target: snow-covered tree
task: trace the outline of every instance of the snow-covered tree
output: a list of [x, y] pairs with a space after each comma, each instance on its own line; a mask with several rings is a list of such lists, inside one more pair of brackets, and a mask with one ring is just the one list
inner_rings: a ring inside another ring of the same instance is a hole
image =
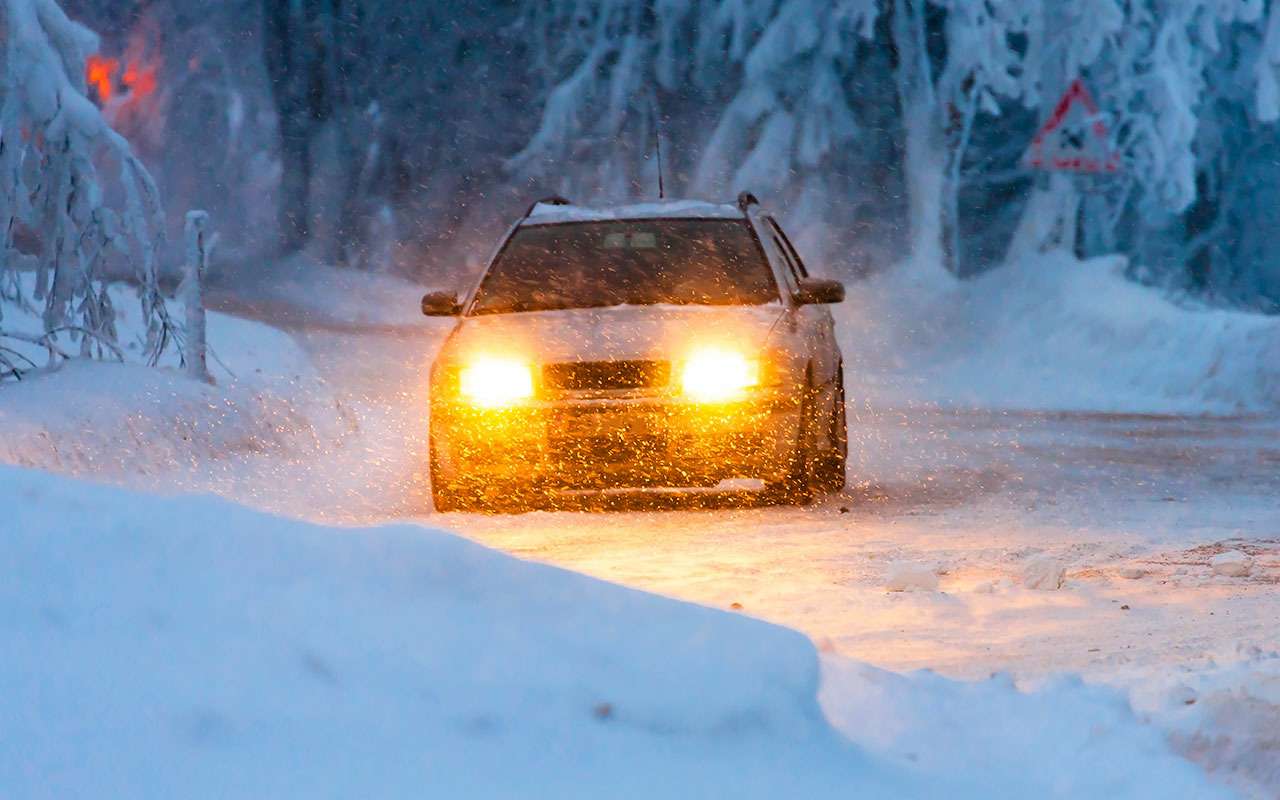
[[1135, 69], [1143, 78], [1117, 82], [1117, 90], [1109, 101], [1131, 133], [1124, 144], [1135, 162], [1129, 172], [1138, 185], [1124, 204], [1115, 203], [1101, 215], [1085, 215], [1086, 231], [1102, 225], [1101, 246], [1133, 252], [1148, 277], [1183, 288], [1270, 310], [1280, 309], [1280, 263], [1267, 243], [1274, 226], [1258, 217], [1258, 209], [1270, 207], [1280, 192], [1280, 175], [1276, 169], [1276, 112], [1277, 10], [1260, 2], [1157, 4], [1132, 30], [1147, 43]]
[[[676, 161], [677, 190], [722, 197], [747, 187], [793, 208], [798, 221], [823, 220], [822, 242], [858, 224], [848, 199], [873, 186], [881, 209], [905, 219], [913, 265], [924, 274], [974, 272], [965, 259], [978, 251], [987, 264], [1050, 247], [1123, 250], [1164, 261], [1150, 249], [1186, 216], [1205, 213], [1197, 202], [1222, 184], [1219, 165], [1236, 153], [1265, 150], [1266, 137], [1246, 147], [1212, 145], [1223, 137], [1244, 136], [1280, 113], [1280, 22], [1264, 0], [789, 0], [530, 0], [522, 26], [534, 54], [534, 75], [549, 74], [539, 128], [509, 164], [520, 175], [550, 182], [566, 193], [602, 200], [646, 193], [657, 110]], [[1032, 175], [1019, 162], [1036, 128], [1075, 79], [1084, 79], [1100, 103], [1123, 166], [1119, 176], [1101, 181]], [[1180, 266], [1204, 250], [1206, 236], [1221, 239], [1225, 222], [1188, 236], [1171, 255]], [[1265, 159], [1238, 174], [1256, 184], [1266, 172]], [[877, 179], [875, 163], [892, 162], [889, 180]]]
[[[187, 206], [210, 207], [232, 249], [243, 228], [222, 220], [255, 219], [245, 195], [277, 202], [285, 246], [353, 266], [395, 260], [423, 273], [463, 264], [535, 195], [557, 192], [588, 203], [653, 197], [657, 189], [654, 142], [662, 143], [668, 193], [725, 198], [749, 188], [783, 211], [809, 251], [852, 275], [868, 260], [883, 265], [906, 260], [923, 277], [965, 276], [1046, 248], [1130, 253], [1147, 278], [1263, 308], [1280, 294], [1280, 260], [1268, 247], [1271, 227], [1249, 217], [1248, 208], [1280, 196], [1273, 126], [1280, 104], [1280, 24], [1271, 0], [509, 0], [441, 4], [362, 0], [228, 0], [213, 7], [198, 0], [63, 0], [136, 38], [149, 36], [164, 54], [157, 115], [142, 130], [108, 104], [108, 112], [156, 169], [166, 195], [182, 198], [169, 215], [172, 233]], [[1101, 108], [1123, 169], [1103, 180], [1028, 171], [1021, 158], [1036, 129], [1075, 78], [1083, 79]], [[191, 158], [180, 144], [204, 141]], [[156, 149], [152, 127], [169, 131]]]
[[735, 25], [734, 30], [759, 30], [755, 38], [744, 44], [739, 83], [697, 159], [693, 190], [708, 196], [730, 196], [739, 189], [753, 189], [792, 207], [793, 225], [811, 245], [825, 239], [848, 267], [865, 268], [865, 229], [852, 221], [865, 217], [867, 207], [898, 210], [885, 198], [897, 189], [884, 173], [884, 162], [893, 160], [893, 145], [882, 134], [896, 123], [892, 113], [892, 91], [871, 76], [889, 71], [888, 53], [869, 46], [878, 22], [875, 0], [841, 0], [838, 4], [816, 0], [788, 0], [766, 19], [755, 19], [752, 26]]
[[838, 232], [859, 226], [826, 226], [841, 214], [856, 218], [859, 202], [894, 194], [881, 171], [891, 159], [883, 132], [892, 122], [892, 95], [873, 74], [889, 70], [887, 52], [865, 46], [877, 21], [874, 0], [751, 2], [708, 0], [651, 3], [641, 0], [548, 0], [530, 3], [519, 29], [534, 46], [536, 72], [549, 76], [539, 128], [509, 165], [518, 175], [542, 182], [572, 197], [600, 201], [653, 196], [656, 186], [654, 142], [660, 135], [668, 161], [667, 186], [676, 193], [728, 198], [744, 188], [795, 205], [797, 217], [850, 250], [854, 244]]
[[69, 18], [54, 0], [5, 0], [6, 52], [3, 101], [0, 105], [0, 224], [4, 224], [0, 250], [0, 311], [39, 308], [42, 330], [23, 329], [0, 320], [0, 368], [12, 375], [35, 362], [4, 342], [23, 342], [44, 348], [52, 365], [71, 355], [73, 345], [84, 356], [121, 356], [115, 328], [115, 315], [104, 277], [111, 261], [128, 266], [138, 291], [147, 328], [143, 357], [153, 364], [173, 341], [175, 333], [157, 284], [156, 235], [161, 229], [161, 211], [154, 181], [123, 138], [107, 125], [97, 107], [86, 97], [85, 58], [98, 49], [97, 35]]

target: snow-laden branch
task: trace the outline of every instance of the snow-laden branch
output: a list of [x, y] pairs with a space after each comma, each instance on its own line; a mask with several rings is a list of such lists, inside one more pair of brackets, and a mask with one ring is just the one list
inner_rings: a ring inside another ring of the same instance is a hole
[[[91, 355], [90, 343], [119, 358], [113, 310], [103, 284], [109, 264], [129, 268], [137, 287], [148, 332], [143, 357], [152, 364], [176, 337], [158, 286], [156, 255], [163, 217], [155, 182], [122, 136], [111, 128], [86, 93], [85, 59], [99, 48], [96, 34], [67, 17], [55, 0], [4, 0], [6, 73], [0, 119], [0, 281], [14, 288], [15, 296], [4, 298], [4, 305], [22, 307], [29, 297], [43, 304], [44, 345], [54, 365], [69, 354], [56, 340], [64, 333], [81, 339], [81, 355]], [[21, 252], [16, 243], [20, 230], [35, 245]], [[101, 167], [114, 167], [114, 174], [102, 175]], [[20, 270], [31, 277], [21, 281], [14, 273]], [[0, 336], [17, 337], [0, 327]]]

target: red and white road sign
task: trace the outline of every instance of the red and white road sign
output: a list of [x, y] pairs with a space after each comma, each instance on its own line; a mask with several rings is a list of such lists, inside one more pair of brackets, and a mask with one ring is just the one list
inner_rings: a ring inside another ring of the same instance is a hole
[[1108, 130], [1091, 95], [1081, 80], [1075, 79], [1059, 101], [1050, 117], [1035, 134], [1025, 157], [1027, 167], [1043, 170], [1088, 173], [1113, 173], [1119, 170], [1119, 155], [1112, 149]]

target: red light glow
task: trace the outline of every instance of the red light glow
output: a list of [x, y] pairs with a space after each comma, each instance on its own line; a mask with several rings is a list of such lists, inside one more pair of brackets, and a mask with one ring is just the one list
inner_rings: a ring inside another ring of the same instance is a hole
[[92, 55], [86, 60], [86, 81], [93, 90], [99, 105], [105, 106], [118, 95], [126, 96], [131, 104], [153, 95], [158, 87], [158, 66], [153, 63], [148, 63], [134, 53], [136, 48], [131, 47], [122, 71], [121, 59]]
[[89, 56], [86, 62], [86, 78], [89, 85], [94, 88], [99, 103], [103, 105], [110, 101], [114, 93], [114, 79], [119, 70], [120, 65], [118, 59], [103, 57], [95, 54]]

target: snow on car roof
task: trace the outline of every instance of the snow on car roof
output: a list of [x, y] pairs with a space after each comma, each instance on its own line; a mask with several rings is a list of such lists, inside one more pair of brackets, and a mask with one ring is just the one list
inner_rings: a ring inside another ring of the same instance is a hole
[[673, 217], [684, 218], [726, 218], [741, 219], [744, 213], [734, 205], [695, 200], [666, 200], [635, 204], [605, 207], [592, 207], [539, 203], [534, 206], [522, 224], [544, 224], [570, 222]]

